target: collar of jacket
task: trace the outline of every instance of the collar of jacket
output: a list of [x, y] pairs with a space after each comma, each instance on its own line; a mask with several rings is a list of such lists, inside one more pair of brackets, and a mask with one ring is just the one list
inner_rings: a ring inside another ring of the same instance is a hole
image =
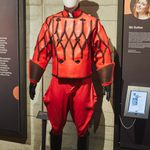
[[[79, 17], [82, 13], [82, 11], [79, 7], [79, 5], [76, 10], [72, 13], [73, 18], [75, 18]], [[62, 13], [64, 17], [69, 17], [69, 13], [65, 8], [64, 6], [64, 9]]]

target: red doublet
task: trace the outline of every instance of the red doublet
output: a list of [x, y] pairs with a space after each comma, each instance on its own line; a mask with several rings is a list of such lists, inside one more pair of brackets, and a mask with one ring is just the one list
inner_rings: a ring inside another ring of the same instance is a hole
[[83, 12], [79, 8], [74, 14], [75, 18], [68, 18], [68, 14], [65, 10], [55, 15], [48, 17], [44, 23], [39, 34], [35, 49], [33, 58], [30, 62], [30, 76], [31, 82], [39, 81], [51, 57], [52, 57], [52, 74], [60, 78], [84, 78], [90, 76], [92, 73], [92, 62], [95, 61], [97, 69], [101, 77], [99, 78], [103, 79], [102, 84], [105, 85], [111, 84], [112, 80], [113, 64], [111, 57], [111, 51], [109, 45], [109, 40], [104, 30], [104, 29], [99, 20], [92, 16]]
[[[55, 132], [59, 132], [61, 128], [65, 122], [66, 118], [66, 113], [68, 110], [68, 104], [80, 135], [84, 132], [92, 115], [93, 111], [94, 101], [90, 99], [93, 97], [87, 93], [92, 93], [91, 88], [92, 84], [91, 81], [83, 88], [86, 84], [82, 84], [88, 79], [89, 81], [92, 73], [92, 62], [95, 62], [96, 64], [97, 71], [100, 77], [101, 83], [104, 86], [110, 85], [112, 82], [112, 76], [113, 72], [114, 64], [111, 57], [111, 52], [109, 44], [109, 40], [106, 34], [104, 29], [99, 20], [92, 16], [83, 12], [78, 8], [73, 14], [73, 18], [70, 18], [68, 12], [65, 10], [57, 14], [51, 16], [47, 18], [43, 24], [37, 40], [33, 57], [30, 63], [30, 81], [35, 83], [39, 81], [50, 59], [52, 58], [52, 75], [59, 79], [55, 79], [53, 76], [52, 82], [56, 82], [57, 86], [52, 83], [44, 97], [44, 101], [47, 107], [50, 121]], [[66, 94], [65, 86], [71, 89], [76, 85], [73, 81], [76, 79], [80, 79], [84, 81], [80, 81], [75, 91], [74, 96], [72, 96], [72, 90], [71, 93], [71, 97], [74, 99], [68, 102], [70, 98], [70, 94]], [[66, 82], [62, 83], [55, 80], [62, 80], [63, 78], [68, 79], [69, 83], [71, 78], [73, 80], [71, 84]], [[80, 115], [80, 119], [77, 112], [81, 110], [79, 109], [85, 110], [85, 116], [83, 112]], [[86, 103], [91, 104], [91, 108], [86, 110]], [[64, 114], [62, 118], [57, 115], [61, 114], [64, 110]], [[55, 108], [58, 108], [59, 113], [57, 114]], [[82, 130], [80, 132], [79, 126], [82, 126]], [[80, 125], [76, 122], [80, 122]]]

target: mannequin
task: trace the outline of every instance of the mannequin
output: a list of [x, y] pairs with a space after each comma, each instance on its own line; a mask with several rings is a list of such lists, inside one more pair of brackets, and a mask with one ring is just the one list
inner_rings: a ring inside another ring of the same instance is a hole
[[80, 0], [63, 0], [63, 3], [66, 8], [71, 9], [73, 8], [74, 10], [78, 7], [79, 1]]
[[88, 126], [94, 111], [94, 107], [96, 100], [95, 92], [93, 86], [91, 77], [92, 71], [92, 62], [94, 61], [96, 65], [97, 71], [100, 78], [100, 83], [104, 88], [104, 93], [107, 92], [107, 99], [110, 100], [110, 86], [112, 82], [113, 78], [114, 62], [112, 62], [110, 46], [109, 45], [109, 40], [106, 34], [104, 29], [99, 20], [92, 16], [83, 12], [79, 7], [79, 3], [78, 0], [63, 0], [64, 6], [64, 10], [54, 15], [48, 17], [43, 24], [37, 40], [33, 57], [30, 61], [30, 84], [29, 91], [31, 99], [34, 99], [36, 86], [41, 77], [42, 76], [49, 61], [52, 57], [52, 77], [50, 85], [43, 98], [43, 100], [47, 109], [49, 119], [52, 125], [52, 129], [50, 134], [51, 138], [51, 150], [61, 150], [62, 136], [63, 128], [66, 122], [67, 115], [68, 111], [70, 111], [74, 122], [76, 126], [78, 135], [77, 150], [87, 150]]

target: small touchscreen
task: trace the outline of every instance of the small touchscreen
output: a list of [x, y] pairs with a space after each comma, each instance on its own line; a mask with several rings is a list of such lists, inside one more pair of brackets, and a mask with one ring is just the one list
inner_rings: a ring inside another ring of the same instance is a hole
[[128, 111], [130, 113], [141, 114], [145, 114], [146, 106], [147, 97], [148, 93], [144, 91], [140, 91], [132, 90], [130, 92], [129, 104]]

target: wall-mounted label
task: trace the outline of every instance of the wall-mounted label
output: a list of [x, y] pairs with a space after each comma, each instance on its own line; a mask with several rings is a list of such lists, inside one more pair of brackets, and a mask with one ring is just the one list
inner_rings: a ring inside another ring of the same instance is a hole
[[18, 0], [0, 0], [0, 131], [4, 131], [19, 132], [20, 130], [20, 116], [19, 111], [20, 107], [19, 100], [15, 97], [19, 98], [15, 95], [19, 95], [18, 91], [20, 90], [16, 90], [16, 86], [19, 89], [19, 79], [20, 81], [19, 72], [19, 66], [20, 62], [18, 54], [19, 54], [18, 41], [18, 29], [19, 24], [18, 15]]
[[[122, 121], [123, 121], [120, 125], [120, 135], [118, 136], [120, 141], [117, 143], [120, 143], [119, 148], [132, 149], [138, 149], [139, 147], [143, 150], [146, 149], [150, 149], [150, 141], [149, 143], [150, 135], [150, 130], [149, 125], [150, 127], [149, 112], [149, 105], [150, 101], [149, 97], [149, 93], [150, 83], [150, 10], [149, 12], [150, 5], [149, 0], [123, 0], [124, 5], [123, 24], [123, 30], [122, 36], [123, 34], [122, 52], [120, 56], [122, 60], [121, 69], [122, 69], [121, 86], [121, 95], [119, 101], [121, 100], [120, 104], [121, 108], [121, 113], [120, 111]], [[143, 119], [137, 119], [135, 123], [131, 117], [136, 118], [145, 118]], [[127, 90], [129, 86], [132, 89]], [[126, 97], [127, 94], [127, 99]]]

